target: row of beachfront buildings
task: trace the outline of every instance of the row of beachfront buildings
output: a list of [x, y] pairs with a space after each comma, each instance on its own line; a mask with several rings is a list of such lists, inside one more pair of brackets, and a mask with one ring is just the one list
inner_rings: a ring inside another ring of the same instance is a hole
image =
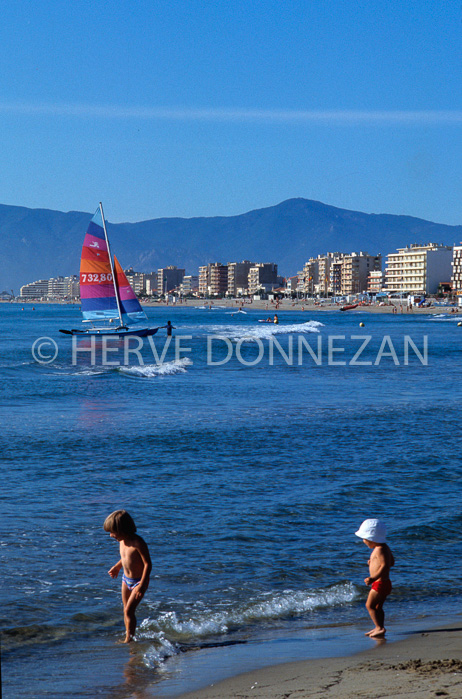
[[[174, 266], [169, 266], [150, 273], [137, 273], [131, 268], [124, 271], [134, 290], [139, 296], [151, 296], [171, 294], [182, 296], [196, 295], [202, 297], [251, 296], [278, 292], [322, 297], [333, 296], [352, 296], [362, 293], [375, 294], [379, 293], [415, 295], [421, 294], [432, 295], [443, 289], [455, 295], [462, 294], [462, 245], [453, 247], [433, 243], [423, 244], [412, 244], [386, 256], [384, 271], [381, 255], [371, 255], [366, 252], [350, 253], [330, 252], [310, 258], [296, 275], [285, 279], [278, 274], [278, 266], [274, 263], [251, 262], [247, 260], [225, 264], [215, 262], [199, 267], [199, 275], [186, 275], [185, 270]], [[21, 287], [21, 298], [73, 299], [79, 297], [79, 277], [75, 275], [36, 281]]]

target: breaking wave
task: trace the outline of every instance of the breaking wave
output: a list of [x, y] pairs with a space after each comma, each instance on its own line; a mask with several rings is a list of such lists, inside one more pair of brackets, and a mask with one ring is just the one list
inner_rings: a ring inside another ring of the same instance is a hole
[[215, 326], [211, 328], [214, 334], [236, 341], [249, 341], [249, 342], [268, 339], [276, 335], [302, 334], [319, 333], [321, 327], [325, 327], [323, 323], [316, 321], [309, 321], [304, 323], [284, 324], [275, 325], [270, 323], [266, 324], [263, 323], [255, 326], [238, 327], [234, 326]]
[[[191, 648], [197, 648], [209, 645], [212, 640], [217, 645], [241, 642], [228, 635], [250, 626], [254, 627], [269, 622], [275, 622], [302, 616], [317, 609], [348, 604], [358, 599], [359, 593], [352, 583], [344, 582], [325, 589], [311, 590], [288, 590], [265, 593], [241, 603], [228, 603], [215, 610], [207, 608], [198, 603], [191, 608], [189, 616], [184, 616], [174, 611], [162, 612], [154, 618], [148, 618], [143, 621], [137, 632], [137, 640], [152, 641], [153, 645], [145, 655], [145, 662], [150, 666], [157, 665], [170, 656]], [[227, 634], [227, 640], [222, 638]]]
[[129, 367], [121, 367], [116, 370], [120, 373], [133, 378], [151, 378], [160, 377], [182, 373], [186, 373], [186, 368], [194, 363], [188, 358], [183, 358], [181, 359], [165, 362], [158, 364], [145, 365]]

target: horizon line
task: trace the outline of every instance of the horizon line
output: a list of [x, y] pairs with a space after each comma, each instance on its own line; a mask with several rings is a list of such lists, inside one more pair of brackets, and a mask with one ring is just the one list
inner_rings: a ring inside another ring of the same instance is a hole
[[132, 119], [186, 121], [289, 123], [314, 124], [358, 124], [385, 125], [390, 124], [415, 125], [462, 124], [462, 110], [345, 110], [341, 109], [317, 110], [268, 109], [246, 108], [203, 108], [122, 106], [73, 103], [38, 103], [0, 102], [0, 114], [29, 115], [48, 115], [87, 118]]

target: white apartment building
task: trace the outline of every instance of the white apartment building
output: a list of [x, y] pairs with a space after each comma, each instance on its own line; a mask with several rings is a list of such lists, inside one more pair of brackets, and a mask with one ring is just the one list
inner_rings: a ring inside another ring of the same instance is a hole
[[453, 247], [430, 243], [428, 244], [413, 244], [403, 248], [398, 248], [397, 252], [389, 254], [386, 261], [386, 288], [388, 292], [412, 294], [436, 294], [440, 282], [448, 281], [451, 277], [451, 268], [453, 260]]
[[460, 295], [462, 295], [462, 243], [458, 246], [454, 246], [453, 250], [452, 269], [451, 283], [452, 285], [453, 293]]
[[20, 297], [27, 299], [35, 299], [46, 298], [48, 295], [48, 279], [46, 280], [40, 280], [23, 285], [20, 289]]
[[25, 285], [20, 288], [20, 297], [27, 299], [54, 299], [58, 300], [63, 299], [78, 298], [80, 294], [79, 277], [76, 275], [71, 276], [51, 278], [47, 280], [39, 280]]
[[380, 270], [371, 270], [369, 273], [367, 285], [367, 291], [370, 293], [379, 293], [382, 289], [384, 285], [384, 273]]

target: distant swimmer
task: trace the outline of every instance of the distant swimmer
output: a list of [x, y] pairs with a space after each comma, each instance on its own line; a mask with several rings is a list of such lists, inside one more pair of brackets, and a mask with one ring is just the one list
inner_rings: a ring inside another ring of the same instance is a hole
[[172, 333], [173, 329], [177, 329], [173, 326], [172, 326], [171, 322], [169, 319], [166, 326], [162, 326], [167, 329], [167, 336], [172, 336]]
[[279, 324], [278, 316], [275, 313], [274, 320], [274, 324]]

